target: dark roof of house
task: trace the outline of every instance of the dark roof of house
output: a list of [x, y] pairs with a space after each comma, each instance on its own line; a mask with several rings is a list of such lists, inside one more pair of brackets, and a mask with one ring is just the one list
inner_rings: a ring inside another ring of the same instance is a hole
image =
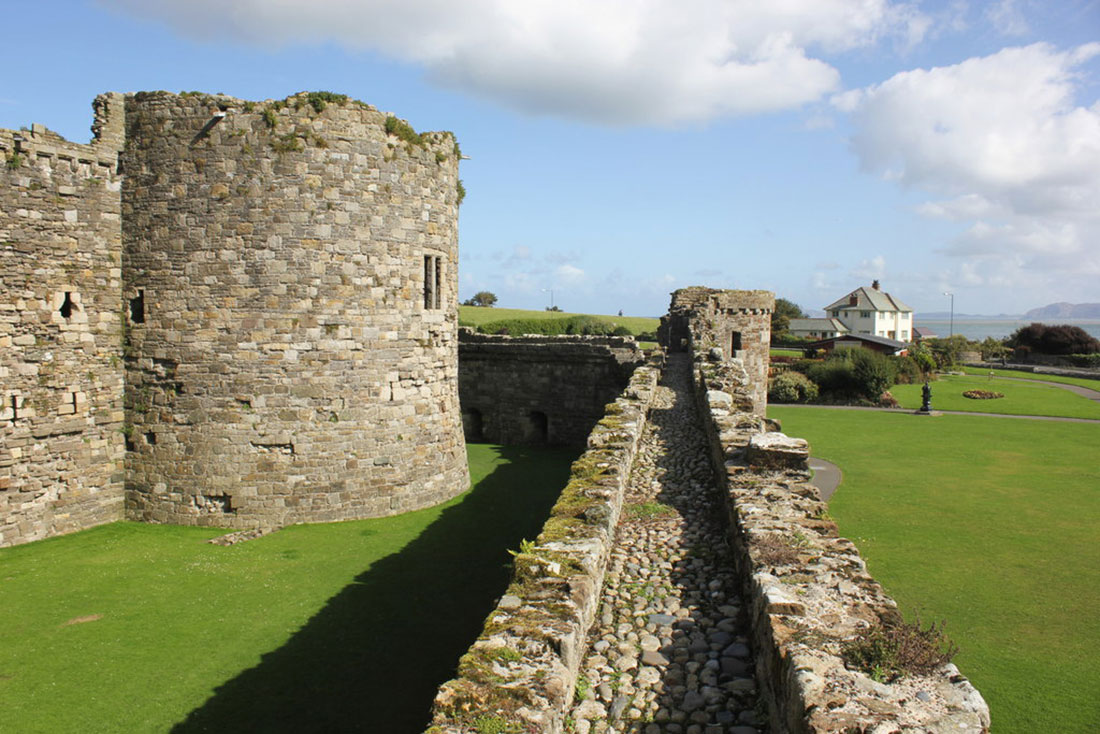
[[[861, 287], [825, 307], [826, 312], [837, 310], [871, 310], [883, 312], [894, 311], [913, 312], [911, 308], [889, 294], [873, 288]], [[852, 295], [856, 297], [856, 305], [851, 305]]]
[[891, 348], [896, 351], [904, 349], [908, 347], [907, 343], [884, 337], [864, 334], [847, 333], [841, 336], [831, 337], [806, 345], [809, 348], [815, 348], [824, 346], [837, 341], [854, 339], [872, 343]]

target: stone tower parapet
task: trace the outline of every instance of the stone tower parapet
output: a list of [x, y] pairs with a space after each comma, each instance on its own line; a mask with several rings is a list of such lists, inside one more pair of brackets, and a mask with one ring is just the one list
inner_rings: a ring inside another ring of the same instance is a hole
[[127, 96], [123, 217], [128, 456], [127, 506], [131, 517], [152, 521], [237, 527], [358, 518], [392, 514], [431, 505], [465, 490], [469, 484], [458, 399], [457, 368], [457, 148], [450, 134], [426, 134], [415, 140], [391, 134], [400, 128], [372, 107], [330, 95], [299, 95], [280, 102], [250, 103], [228, 97], [154, 92]]
[[122, 518], [123, 498], [123, 378], [120, 337], [121, 270], [120, 181], [117, 164], [123, 121], [122, 95], [108, 94], [95, 99], [97, 137], [88, 145], [70, 142], [39, 124], [20, 131], [0, 130], [0, 325], [0, 546], [22, 543]]
[[747, 372], [753, 405], [753, 413], [763, 416], [766, 410], [771, 318], [775, 298], [773, 292], [761, 290], [721, 290], [702, 287], [690, 287], [675, 291], [672, 295], [669, 313], [661, 318], [657, 339], [668, 351], [690, 351], [695, 359], [722, 362], [738, 361]]

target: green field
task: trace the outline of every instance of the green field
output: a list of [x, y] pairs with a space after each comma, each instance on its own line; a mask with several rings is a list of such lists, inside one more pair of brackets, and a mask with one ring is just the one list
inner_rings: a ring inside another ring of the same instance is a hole
[[786, 433], [810, 440], [813, 455], [839, 464], [845, 476], [829, 507], [842, 532], [858, 544], [873, 574], [909, 615], [919, 612], [924, 621], [946, 619], [948, 632], [962, 647], [956, 662], [990, 702], [995, 734], [1095, 732], [1100, 717], [1100, 673], [1095, 652], [1100, 646], [1100, 584], [1096, 584], [1100, 558], [1097, 529], [1100, 524], [1100, 424], [1062, 423], [961, 415], [921, 417], [906, 414], [771, 406], [768, 414], [781, 419]]
[[[1080, 418], [1100, 419], [1100, 402], [1093, 401], [1061, 388], [1032, 381], [1020, 381], [974, 376], [943, 375], [931, 384], [933, 409], [940, 410], [1044, 416], [1060, 416]], [[903, 407], [916, 410], [921, 406], [921, 385], [917, 384], [891, 386], [890, 391]], [[1002, 392], [1006, 397], [986, 400], [964, 398], [962, 392], [973, 389]]]
[[[1002, 377], [1070, 384], [1100, 391], [1100, 378], [1094, 379], [1026, 372], [1027, 371], [993, 369], [995, 377]], [[990, 370], [973, 367], [962, 367], [963, 371], [968, 375], [984, 376], [988, 377]]]
[[[491, 322], [509, 319], [539, 319], [566, 318], [583, 315], [577, 313], [512, 309], [492, 307], [459, 306], [459, 325], [475, 327]], [[656, 332], [659, 322], [659, 318], [628, 316], [602, 315], [594, 315], [594, 317], [616, 325], [626, 326], [635, 335], [647, 332]]]
[[437, 685], [452, 675], [455, 662], [476, 636], [509, 577], [507, 550], [536, 535], [565, 481], [575, 452], [473, 444], [468, 447], [475, 488], [440, 506], [391, 518], [293, 527], [229, 548], [203, 542], [225, 531], [121, 522], [0, 552], [0, 732], [227, 732], [374, 731], [396, 734], [421, 732]]

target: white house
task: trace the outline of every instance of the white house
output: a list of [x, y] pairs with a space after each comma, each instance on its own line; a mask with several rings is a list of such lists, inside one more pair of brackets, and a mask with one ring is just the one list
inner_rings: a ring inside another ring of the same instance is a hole
[[825, 307], [826, 317], [836, 319], [842, 323], [850, 333], [882, 337], [902, 342], [910, 342], [913, 337], [913, 310], [899, 300], [882, 291], [878, 280], [874, 280], [870, 288], [860, 287], [837, 301]]

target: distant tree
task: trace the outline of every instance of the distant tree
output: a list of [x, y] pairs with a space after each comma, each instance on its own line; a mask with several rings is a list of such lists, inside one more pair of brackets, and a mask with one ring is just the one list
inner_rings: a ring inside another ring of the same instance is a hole
[[545, 310], [547, 311], [556, 312], [560, 312], [561, 308], [555, 305], [556, 306], [546, 307]]
[[1006, 341], [1010, 347], [1024, 347], [1032, 352], [1051, 355], [1090, 354], [1100, 352], [1100, 342], [1078, 326], [1064, 325], [1050, 326], [1040, 323], [1034, 323], [1019, 329]]
[[496, 303], [498, 299], [492, 292], [486, 291], [482, 291], [477, 293], [471, 298], [463, 302], [464, 306], [492, 307]]
[[784, 337], [789, 328], [791, 319], [805, 318], [807, 316], [800, 307], [796, 303], [784, 298], [777, 298], [773, 310], [771, 317], [771, 334], [773, 340]]

